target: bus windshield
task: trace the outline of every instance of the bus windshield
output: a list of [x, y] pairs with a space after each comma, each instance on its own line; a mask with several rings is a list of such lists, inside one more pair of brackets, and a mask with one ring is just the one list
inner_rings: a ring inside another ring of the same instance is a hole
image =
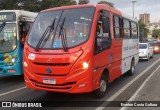
[[6, 25], [2, 25], [5, 23], [2, 22], [0, 22], [0, 28], [1, 26], [0, 35], [0, 53], [4, 53], [13, 51], [16, 47], [16, 41], [17, 37], [16, 30], [16, 24], [14, 23], [6, 23], [4, 24]]
[[[45, 32], [45, 36], [40, 46], [40, 48], [49, 48], [56, 49], [63, 48], [63, 40], [66, 40], [66, 47], [69, 48], [74, 47], [83, 43], [88, 39], [92, 22], [94, 12], [95, 8], [93, 7], [88, 7], [84, 8], [78, 8], [72, 9], [58, 10], [43, 12], [40, 13], [35, 21], [29, 34], [28, 40], [28, 44], [34, 48], [36, 48], [37, 45], [41, 39]], [[52, 31], [46, 31], [48, 27], [49, 27], [53, 24], [54, 29], [53, 27]], [[62, 31], [65, 36], [65, 39], [61, 39], [63, 38], [61, 33]], [[61, 30], [63, 27], [63, 31]]]

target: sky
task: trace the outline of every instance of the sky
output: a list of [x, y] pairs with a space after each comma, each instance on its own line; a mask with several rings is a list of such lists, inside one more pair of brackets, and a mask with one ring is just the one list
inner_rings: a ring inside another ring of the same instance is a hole
[[[134, 0], [135, 1], [137, 2], [135, 3], [134, 4], [135, 8], [134, 10], [135, 18], [136, 16], [139, 20], [139, 14], [143, 14], [146, 13], [150, 14], [150, 22], [159, 22], [160, 20], [160, 0]], [[133, 16], [133, 4], [132, 2], [133, 0], [106, 0], [109, 2], [113, 3], [115, 8], [119, 10], [128, 15]], [[90, 0], [90, 3], [95, 4], [96, 4], [101, 0]], [[75, 0], [77, 1], [79, 0]]]

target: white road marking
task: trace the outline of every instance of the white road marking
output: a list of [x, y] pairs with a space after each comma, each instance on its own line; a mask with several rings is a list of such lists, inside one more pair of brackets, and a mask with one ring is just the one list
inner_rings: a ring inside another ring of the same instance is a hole
[[[128, 101], [133, 101], [136, 97], [140, 91], [140, 89], [141, 91], [147, 82], [154, 74], [160, 67], [160, 66], [152, 73], [151, 74], [143, 83], [140, 87], [134, 94]], [[119, 110], [125, 110], [129, 107], [123, 107]]]
[[[137, 76], [124, 86], [118, 91], [113, 95], [106, 100], [107, 101], [112, 101], [117, 97], [123, 92], [133, 83], [137, 80], [149, 70], [156, 64], [160, 61], [160, 59], [159, 59], [151, 65]], [[100, 110], [104, 109], [106, 105], [105, 104], [104, 102], [101, 106], [100, 104], [100, 107], [98, 107], [94, 110]]]
[[25, 86], [14, 90], [3, 93], [0, 94], [0, 97], [2, 97], [2, 96], [10, 94], [24, 89], [28, 87]]

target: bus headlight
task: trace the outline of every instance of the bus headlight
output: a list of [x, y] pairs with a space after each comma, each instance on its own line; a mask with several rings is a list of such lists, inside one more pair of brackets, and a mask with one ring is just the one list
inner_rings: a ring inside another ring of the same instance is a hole
[[89, 65], [87, 62], [83, 62], [83, 68], [86, 69], [90, 66]]
[[11, 62], [14, 63], [15, 63], [16, 59], [15, 61], [15, 58], [12, 58]]
[[8, 66], [12, 66], [16, 64], [16, 60], [18, 59], [15, 58], [10, 59], [8, 62], [6, 62], [7, 67]]

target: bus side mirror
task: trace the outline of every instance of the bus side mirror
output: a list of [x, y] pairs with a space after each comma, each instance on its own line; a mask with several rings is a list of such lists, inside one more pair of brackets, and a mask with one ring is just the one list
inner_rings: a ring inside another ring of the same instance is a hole
[[102, 24], [103, 32], [106, 33], [110, 33], [110, 24], [109, 26], [110, 22], [109, 24], [109, 18], [105, 17], [102, 17]]

